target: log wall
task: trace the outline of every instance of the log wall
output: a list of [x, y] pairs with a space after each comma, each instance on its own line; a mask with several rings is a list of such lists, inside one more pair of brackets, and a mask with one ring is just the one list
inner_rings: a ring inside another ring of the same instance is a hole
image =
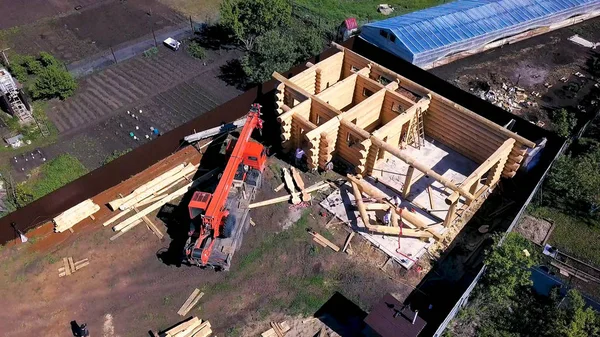
[[317, 97], [318, 97], [327, 102], [336, 108], [341, 110], [353, 103], [353, 98], [357, 79], [357, 75], [353, 75], [333, 85], [328, 89], [318, 94]]

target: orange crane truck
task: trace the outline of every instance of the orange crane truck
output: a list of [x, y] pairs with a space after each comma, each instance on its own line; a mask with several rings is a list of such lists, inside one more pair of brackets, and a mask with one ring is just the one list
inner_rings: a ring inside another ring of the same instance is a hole
[[261, 108], [260, 104], [253, 104], [247, 115], [244, 126], [237, 140], [228, 142], [226, 152], [231, 154], [213, 194], [199, 191], [194, 193], [188, 206], [190, 217], [192, 221], [187, 242], [185, 248], [186, 259], [189, 264], [204, 267], [211, 267], [217, 270], [229, 270], [234, 253], [241, 245], [242, 239], [249, 226], [248, 205], [253, 199], [261, 184], [261, 178], [266, 162], [266, 151], [262, 144], [249, 140], [254, 129], [262, 129]]

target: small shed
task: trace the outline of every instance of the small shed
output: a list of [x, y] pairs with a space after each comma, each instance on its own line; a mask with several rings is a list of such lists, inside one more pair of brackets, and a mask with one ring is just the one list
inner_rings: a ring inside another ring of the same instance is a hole
[[13, 148], [17, 148], [22, 146], [23, 145], [22, 138], [23, 140], [23, 136], [22, 134], [18, 134], [18, 135], [9, 138], [5, 138], [6, 143], [12, 147]]

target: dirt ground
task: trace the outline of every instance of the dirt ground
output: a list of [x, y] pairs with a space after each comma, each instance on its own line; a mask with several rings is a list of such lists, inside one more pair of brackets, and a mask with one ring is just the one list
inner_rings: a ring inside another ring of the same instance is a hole
[[[0, 252], [3, 269], [0, 280], [4, 286], [0, 292], [0, 305], [5, 308], [0, 314], [6, 336], [28, 336], [42, 329], [50, 336], [69, 335], [71, 321], [87, 322], [93, 335], [112, 336], [143, 336], [150, 330], [162, 330], [182, 320], [176, 312], [195, 287], [206, 293], [199, 305], [188, 313], [211, 321], [217, 336], [253, 336], [268, 329], [270, 321], [301, 319], [310, 316], [337, 291], [367, 310], [388, 291], [404, 299], [423, 276], [415, 270], [408, 271], [389, 263], [383, 271], [377, 268], [385, 262], [384, 255], [356, 235], [350, 245], [351, 255], [316, 246], [305, 229], [312, 228], [341, 247], [349, 233], [345, 225], [338, 224], [324, 228], [331, 215], [322, 216], [323, 209], [316, 205], [325, 196], [315, 192], [313, 204], [295, 208], [285, 203], [257, 208], [250, 212], [257, 227], [250, 227], [240, 251], [236, 253], [231, 271], [219, 273], [209, 270], [166, 264], [157, 257], [169, 247], [171, 239], [160, 241], [142, 225], [137, 227], [113, 242], [107, 240], [115, 233], [99, 224], [111, 214], [106, 209], [99, 212], [95, 221], [85, 220], [75, 227], [75, 233], [52, 233], [51, 226], [46, 225], [29, 233], [30, 240], [27, 244], [8, 243]], [[102, 205], [121, 191], [125, 193], [143, 181], [166, 171], [171, 165], [186, 158], [194, 158], [188, 147], [129, 180], [93, 199]], [[267, 199], [276, 195], [272, 189], [280, 183], [280, 167], [288, 165], [273, 156], [266, 171], [263, 188], [256, 200]], [[62, 264], [62, 258], [70, 256], [75, 260], [90, 258], [89, 266], [68, 277], [59, 278], [57, 270]], [[302, 173], [307, 184], [336, 176]], [[301, 326], [296, 322], [297, 336], [305, 336], [309, 329], [319, 330], [319, 325]], [[166, 231], [172, 238], [182, 225], [169, 221]], [[151, 217], [165, 231], [157, 217]], [[27, 320], [15, 320], [14, 317], [27, 317]]]
[[526, 238], [531, 241], [537, 244], [542, 244], [548, 235], [548, 233], [553, 224], [545, 220], [539, 219], [529, 215], [525, 215], [521, 220], [515, 229], [515, 231], [521, 234]]
[[219, 16], [219, 7], [222, 0], [205, 0], [201, 1], [193, 0], [158, 0], [162, 3], [181, 13], [183, 15], [187, 17], [191, 16], [193, 20], [201, 22], [213, 23], [217, 21]]
[[[48, 160], [66, 152], [78, 158], [88, 169], [92, 170], [102, 165], [105, 159], [115, 151], [121, 151], [134, 148], [155, 138], [149, 127], [153, 127], [164, 133], [216, 107], [241, 93], [238, 89], [225, 83], [220, 77], [220, 67], [228, 61], [240, 55], [238, 50], [208, 51], [208, 58], [202, 61], [192, 58], [183, 49], [176, 53], [161, 46], [158, 54], [151, 58], [140, 56], [112, 66], [102, 71], [82, 78], [74, 95], [65, 101], [53, 100], [48, 105], [47, 115], [59, 131], [59, 138], [54, 144], [41, 148]], [[18, 180], [25, 179], [26, 172], [21, 172], [13, 167], [13, 175]], [[12, 156], [10, 151], [0, 155], [0, 161], [7, 163]], [[137, 141], [130, 136], [130, 132], [135, 134]]]
[[[600, 18], [596, 18], [580, 24], [555, 31], [456, 61], [447, 65], [429, 70], [434, 74], [444, 79], [460, 88], [484, 99], [492, 97], [486, 94], [490, 89], [497, 102], [501, 101], [506, 106], [512, 104], [511, 112], [546, 128], [551, 128], [549, 112], [557, 108], [568, 107], [576, 107], [581, 99], [596, 82], [587, 71], [586, 62], [593, 52], [566, 39], [576, 34], [591, 41], [600, 41]], [[577, 71], [585, 77], [576, 76]]]
[[[1, 6], [8, 7], [17, 14], [13, 16], [19, 25], [0, 32], [0, 47], [10, 47], [12, 52], [35, 55], [41, 51], [48, 51], [65, 62], [70, 63], [123, 43], [148, 35], [152, 34], [152, 28], [156, 31], [169, 26], [177, 25], [187, 20], [184, 16], [155, 0], [104, 1], [91, 3], [87, 0], [83, 1], [59, 0], [54, 0], [55, 7], [38, 6], [47, 9], [47, 13], [43, 11], [29, 18], [27, 13], [36, 12], [21, 8], [20, 2], [0, 1], [0, 13], [4, 13]], [[84, 6], [79, 10], [67, 11], [64, 15], [54, 16], [69, 8], [73, 8], [78, 5]]]
[[99, 1], [95, 0], [40, 0], [24, 1], [0, 0], [0, 13], [2, 13], [2, 19], [0, 22], [0, 29], [4, 29], [28, 24], [41, 19], [74, 12], [76, 6], [81, 6], [80, 11], [88, 8], [91, 6], [96, 5], [110, 1], [110, 0]]

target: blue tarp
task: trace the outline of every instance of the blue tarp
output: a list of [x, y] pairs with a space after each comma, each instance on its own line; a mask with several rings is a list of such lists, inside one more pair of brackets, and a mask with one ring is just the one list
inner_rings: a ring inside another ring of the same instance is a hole
[[429, 65], [442, 58], [459, 52], [483, 46], [491, 42], [539, 27], [548, 26], [575, 16], [600, 11], [600, 0], [459, 0], [450, 3], [368, 24], [362, 28], [361, 37], [371, 43], [419, 66]]

